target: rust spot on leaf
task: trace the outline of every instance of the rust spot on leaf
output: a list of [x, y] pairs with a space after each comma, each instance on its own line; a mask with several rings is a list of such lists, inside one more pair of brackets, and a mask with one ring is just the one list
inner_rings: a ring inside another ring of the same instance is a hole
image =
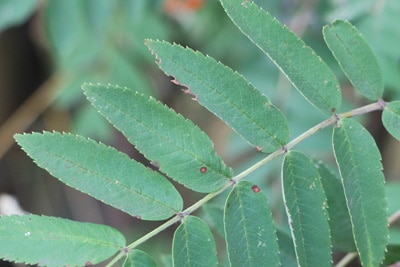
[[254, 193], [258, 193], [262, 191], [261, 190], [257, 185], [254, 185], [250, 188], [252, 189]]

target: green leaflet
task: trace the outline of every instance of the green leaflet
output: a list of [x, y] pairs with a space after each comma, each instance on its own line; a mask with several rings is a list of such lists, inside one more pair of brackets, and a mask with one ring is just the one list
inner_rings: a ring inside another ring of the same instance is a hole
[[240, 181], [234, 188], [229, 195], [225, 205], [224, 214], [224, 218], [225, 234], [229, 258], [230, 266], [264, 266], [267, 262], [269, 266], [280, 266], [279, 251], [275, 227], [273, 222], [271, 213], [268, 204], [266, 196], [261, 192], [259, 187], [247, 181]]
[[382, 114], [382, 120], [383, 124], [388, 132], [394, 137], [398, 140], [400, 140], [400, 126], [399, 128], [400, 122], [400, 101], [395, 101], [388, 103], [385, 107]]
[[237, 0], [220, 0], [227, 14], [240, 30], [268, 56], [282, 71], [305, 98], [316, 107], [326, 114], [332, 114], [333, 111], [340, 109], [341, 101], [341, 93], [338, 81], [330, 69], [315, 52], [291, 31], [268, 13], [260, 8], [251, 1]]
[[384, 185], [384, 177], [382, 171], [381, 156], [373, 138], [359, 123], [352, 119], [342, 119], [340, 122], [340, 127], [334, 129], [333, 136], [333, 145], [335, 157], [340, 171], [348, 208], [352, 224], [355, 242], [360, 258], [362, 265], [366, 267], [371, 266], [379, 266], [379, 263], [383, 260], [385, 248], [387, 244], [388, 228], [388, 224], [386, 214], [387, 207], [385, 190]]
[[228, 124], [240, 135], [251, 144], [261, 149], [265, 152], [273, 152], [287, 143], [289, 139], [289, 134], [286, 119], [278, 109], [270, 103], [269, 99], [267, 98], [243, 77], [226, 66], [210, 57], [175, 44], [151, 40], [146, 40], [145, 43], [156, 57], [158, 66], [168, 75], [172, 75], [174, 78], [173, 82], [188, 87], [183, 91], [194, 95], [194, 99], [204, 106]]
[[327, 200], [321, 182], [319, 174], [315, 166], [310, 159], [300, 152], [294, 151], [290, 151], [286, 156], [284, 160], [282, 174], [284, 199], [296, 252], [297, 261], [299, 266], [331, 266], [332, 262], [331, 253], [331, 239], [328, 221], [327, 204]]
[[108, 146], [83, 137], [70, 134], [51, 133], [47, 132], [42, 134], [36, 133], [30, 134], [16, 135], [15, 138], [27, 154], [34, 159], [35, 163], [66, 184], [131, 215], [146, 220], [164, 220], [182, 210], [183, 202], [178, 192], [168, 180], [160, 174], [131, 159], [126, 155]]
[[327, 198], [328, 206], [329, 222], [332, 238], [332, 243], [335, 249], [339, 249], [340, 251], [351, 252], [356, 251], [350, 219], [346, 203], [346, 199], [344, 193], [343, 188], [339, 174], [336, 173], [324, 164], [319, 162], [316, 166], [321, 177], [321, 181]]
[[193, 216], [187, 216], [182, 223], [177, 229], [174, 234], [172, 247], [173, 255], [173, 266], [179, 267], [186, 266], [197, 267], [195, 266], [204, 267], [202, 266], [212, 267], [217, 266], [217, 256], [216, 247], [213, 235], [208, 227], [200, 218]]
[[384, 90], [384, 85], [382, 73], [376, 57], [370, 47], [357, 29], [348, 21], [336, 20], [330, 25], [325, 26], [323, 29], [323, 33], [325, 41], [344, 72], [353, 85], [362, 95], [371, 100], [377, 100], [381, 98]]
[[286, 267], [297, 267], [296, 252], [295, 254], [294, 244], [290, 234], [278, 229], [277, 228], [277, 233], [279, 248], [280, 249], [279, 254], [280, 259], [281, 263], [281, 266]]
[[135, 249], [131, 251], [129, 255], [126, 259], [123, 265], [123, 267], [155, 267], [157, 266], [153, 259], [146, 253], [140, 250], [136, 249]]
[[81, 266], [97, 264], [107, 259], [120, 250], [125, 246], [125, 239], [123, 235], [115, 229], [108, 226], [88, 223], [82, 223], [60, 218], [32, 215], [17, 216], [0, 216], [0, 258], [21, 263], [32, 264], [42, 266]]
[[210, 192], [221, 188], [233, 174], [232, 170], [225, 165], [222, 160], [216, 153], [208, 136], [192, 123], [166, 106], [150, 97], [142, 95], [126, 88], [108, 85], [84, 84], [83, 88], [88, 100], [112, 123], [119, 129], [136, 148], [159, 167], [161, 171], [176, 181], [195, 191], [202, 192]]

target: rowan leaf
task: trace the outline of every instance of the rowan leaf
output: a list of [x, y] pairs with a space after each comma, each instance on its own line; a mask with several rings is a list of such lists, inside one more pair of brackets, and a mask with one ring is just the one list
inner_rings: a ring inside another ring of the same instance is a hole
[[361, 262], [362, 266], [378, 266], [383, 259], [388, 236], [387, 207], [386, 195], [384, 185], [384, 176], [382, 172], [381, 156], [374, 139], [362, 125], [353, 119], [345, 118], [340, 121], [340, 127], [334, 129], [333, 138], [333, 145], [335, 157], [339, 168], [351, 221], [356, 246]]
[[202, 192], [212, 192], [222, 187], [233, 174], [232, 170], [225, 165], [222, 160], [216, 153], [209, 137], [190, 121], [184, 118], [163, 104], [150, 97], [138, 93], [128, 89], [116, 86], [95, 84], [84, 84], [83, 89], [88, 99], [96, 109], [121, 131], [133, 145], [159, 168], [163, 172], [176, 181], [195, 191]]
[[384, 85], [382, 73], [376, 57], [370, 47], [361, 34], [349, 21], [337, 20], [330, 25], [325, 26], [323, 29], [323, 33], [325, 41], [344, 72], [353, 85], [362, 95], [371, 100], [377, 100], [381, 98], [384, 90]]
[[317, 162], [316, 166], [321, 177], [321, 181], [327, 198], [330, 229], [332, 237], [332, 243], [335, 249], [347, 252], [352, 252], [356, 250], [352, 231], [351, 222], [346, 204], [346, 200], [340, 176], [337, 171], [335, 172], [328, 166], [320, 162]]
[[282, 113], [274, 106], [270, 102], [268, 98], [252, 85], [242, 76], [221, 63], [210, 57], [178, 45], [160, 41], [146, 40], [146, 44], [152, 52], [156, 56], [158, 65], [166, 74], [174, 77], [173, 82], [186, 87], [183, 91], [194, 95], [194, 99], [204, 106], [224, 121], [241, 136], [251, 144], [268, 153], [274, 151], [287, 143], [289, 139], [289, 134], [286, 120]]
[[155, 267], [157, 266], [153, 259], [146, 253], [140, 250], [136, 249], [135, 249], [131, 251], [129, 255], [126, 259], [123, 265], [123, 267]]
[[173, 266], [179, 267], [184, 266], [198, 267], [206, 266], [215, 267], [218, 265], [217, 260], [216, 247], [213, 235], [207, 225], [200, 218], [193, 216], [187, 216], [182, 223], [177, 229], [174, 234], [172, 247], [173, 255]]
[[268, 266], [280, 266], [279, 250], [275, 228], [266, 197], [259, 187], [247, 181], [240, 181], [234, 188], [229, 195], [224, 210], [224, 216], [225, 236], [226, 240], [230, 266], [262, 266], [268, 263]]
[[327, 200], [322, 185], [320, 176], [315, 166], [309, 158], [300, 152], [294, 151], [290, 151], [286, 156], [284, 160], [282, 174], [284, 199], [296, 253], [298, 266], [332, 266], [331, 247], [331, 239], [328, 221]]
[[17, 134], [15, 138], [24, 151], [34, 160], [36, 164], [64, 183], [118, 209], [143, 220], [162, 220], [172, 216], [182, 210], [183, 202], [178, 192], [170, 182], [160, 174], [131, 159], [126, 155], [112, 148], [84, 137], [67, 134], [45, 132], [42, 134], [38, 133], [28, 134]]
[[383, 124], [386, 129], [392, 136], [398, 140], [400, 140], [400, 129], [399, 124], [400, 126], [400, 101], [395, 101], [388, 103], [385, 107], [382, 114], [382, 120]]
[[125, 247], [125, 239], [123, 235], [115, 229], [108, 226], [96, 224], [78, 222], [60, 218], [34, 215], [0, 216], [0, 258], [19, 263], [23, 263], [42, 266], [85, 266], [99, 263], [107, 259]]
[[227, 14], [238, 28], [269, 57], [287, 77], [298, 91], [312, 104], [324, 113], [329, 114], [340, 109], [341, 101], [341, 93], [338, 81], [332, 71], [318, 55], [289, 29], [274, 18], [267, 12], [263, 10], [251, 1], [235, 0], [220, 0]]

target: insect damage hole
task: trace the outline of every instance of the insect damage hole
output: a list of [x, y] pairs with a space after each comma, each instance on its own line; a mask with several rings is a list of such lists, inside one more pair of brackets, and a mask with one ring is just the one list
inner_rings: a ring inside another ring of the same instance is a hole
[[200, 173], [206, 173], [207, 171], [207, 167], [203, 166], [200, 168]]

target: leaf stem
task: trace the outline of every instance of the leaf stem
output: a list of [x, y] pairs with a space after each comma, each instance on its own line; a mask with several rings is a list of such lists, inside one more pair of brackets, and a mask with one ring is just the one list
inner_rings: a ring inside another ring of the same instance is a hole
[[[347, 118], [356, 116], [383, 109], [387, 103], [382, 100], [377, 101], [377, 102], [346, 112], [339, 114], [335, 114], [306, 131], [279, 149], [270, 154], [247, 169], [228, 180], [222, 188], [214, 192], [208, 194], [197, 202], [183, 211], [179, 213], [155, 229], [130, 244], [118, 253], [105, 267], [111, 267], [122, 258], [128, 255], [131, 250], [163, 231], [172, 225], [184, 219], [188, 215], [192, 213], [209, 201], [230, 187], [250, 174], [274, 159], [287, 152], [298, 144], [325, 128], [336, 123], [339, 123], [341, 118]], [[357, 253], [349, 253], [339, 262], [343, 265], [337, 265], [336, 267], [344, 266], [352, 259], [357, 256]]]
[[398, 210], [388, 218], [388, 221], [389, 225], [393, 224], [396, 220], [400, 218], [400, 210]]
[[352, 252], [347, 254], [346, 253], [345, 257], [344, 257], [334, 266], [337, 267], [343, 267], [347, 265], [349, 263], [355, 258], [356, 258], [358, 254], [356, 252]]

